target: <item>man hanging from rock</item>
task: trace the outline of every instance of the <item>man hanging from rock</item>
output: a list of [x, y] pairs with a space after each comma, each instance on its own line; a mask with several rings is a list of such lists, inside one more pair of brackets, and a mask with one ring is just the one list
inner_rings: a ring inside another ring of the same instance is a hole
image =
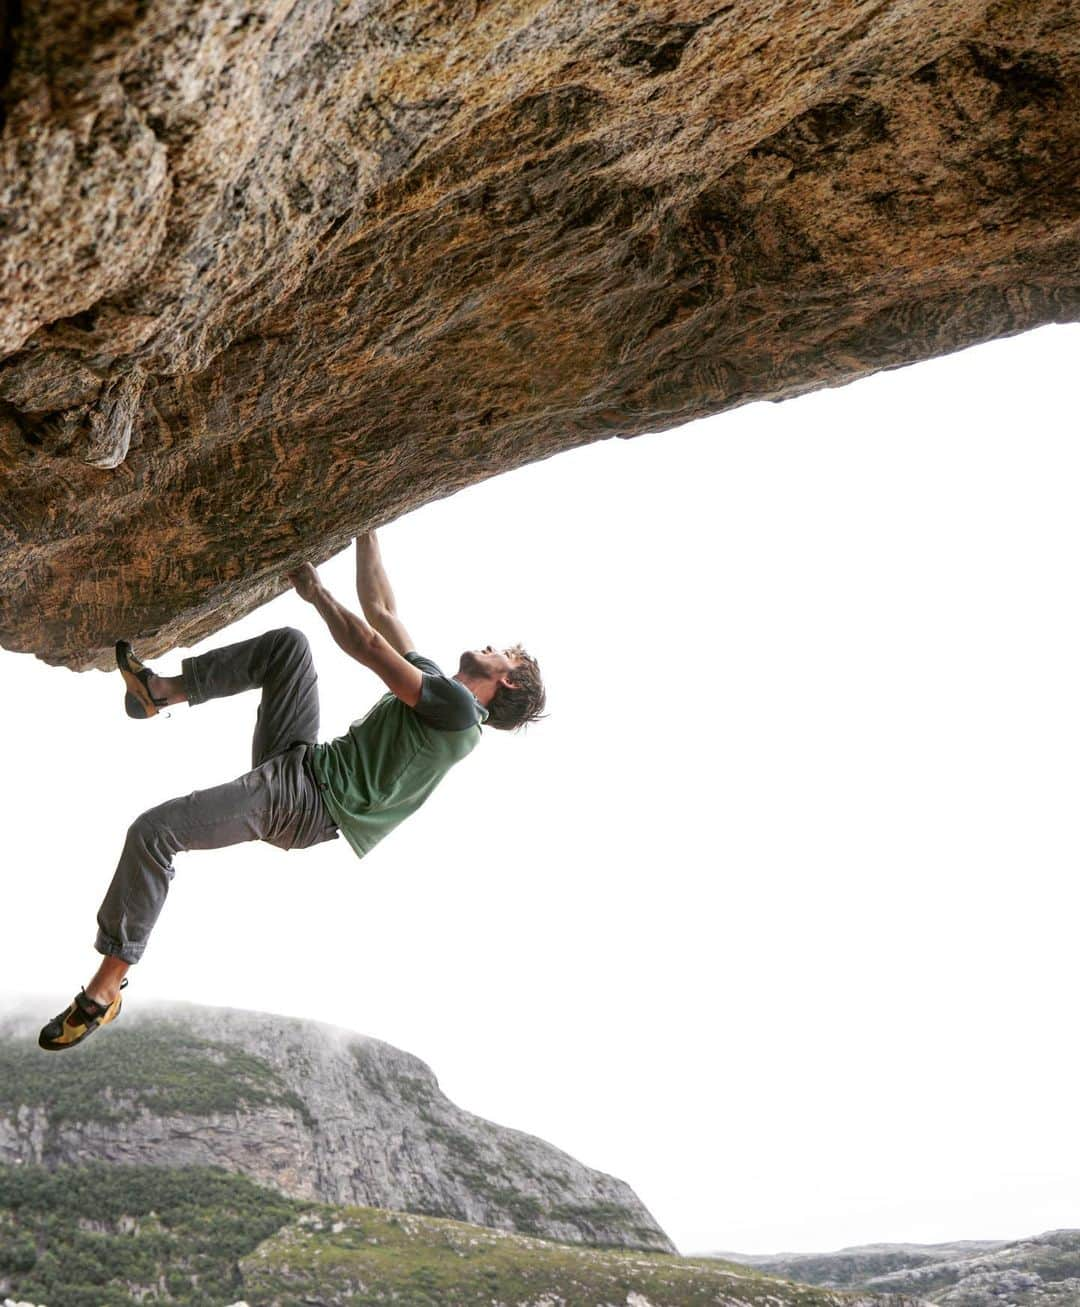
[[184, 660], [180, 677], [161, 677], [141, 663], [127, 642], [117, 643], [117, 661], [126, 685], [125, 707], [130, 717], [149, 718], [167, 705], [192, 705], [258, 688], [262, 692], [253, 739], [252, 770], [229, 783], [174, 799], [144, 813], [131, 825], [117, 869], [99, 912], [95, 948], [104, 957], [96, 973], [66, 1009], [42, 1028], [38, 1043], [46, 1050], [70, 1049], [119, 1015], [126, 971], [139, 960], [168, 893], [177, 852], [218, 848], [258, 839], [287, 850], [306, 848], [342, 835], [361, 857], [424, 801], [451, 767], [469, 754], [480, 740], [482, 724], [502, 730], [516, 729], [542, 715], [546, 697], [536, 661], [520, 647], [465, 651], [452, 678], [417, 652], [399, 617], [373, 532], [356, 540], [357, 591], [364, 617], [358, 617], [332, 598], [309, 563], [289, 575], [296, 592], [317, 610], [342, 650], [378, 675], [390, 691], [345, 735], [329, 743], [318, 744], [319, 712], [316, 677], [307, 641], [299, 631], [286, 628]]

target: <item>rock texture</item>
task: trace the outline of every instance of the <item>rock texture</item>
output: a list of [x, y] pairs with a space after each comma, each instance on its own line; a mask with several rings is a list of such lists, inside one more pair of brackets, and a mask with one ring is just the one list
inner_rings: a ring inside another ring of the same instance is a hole
[[0, 644], [76, 667], [105, 664], [117, 636], [137, 637], [148, 654], [204, 636], [278, 592], [287, 567], [330, 556], [355, 532], [494, 473], [602, 436], [657, 430], [759, 398], [781, 398], [1080, 313], [1078, 21], [1073, 0], [692, 0], [675, 3], [563, 0], [24, 0], [4, 8], [0, 183]]
[[937, 1245], [886, 1244], [845, 1249], [835, 1253], [746, 1256], [725, 1253], [718, 1255], [768, 1273], [827, 1287], [911, 1295], [923, 1302], [952, 1307], [1073, 1307], [1080, 1302], [1080, 1230], [1059, 1230], [1024, 1240], [973, 1242]]
[[380, 1042], [319, 1024], [249, 1012], [171, 1005], [124, 1016], [124, 1024], [80, 1050], [78, 1063], [44, 1058], [26, 1029], [30, 1019], [9, 1016], [0, 1025], [0, 1165], [69, 1166], [91, 1162], [166, 1167], [213, 1166], [244, 1175], [295, 1197], [432, 1214], [569, 1242], [674, 1251], [671, 1243], [625, 1182], [591, 1170], [545, 1142], [465, 1113], [444, 1098], [430, 1069], [416, 1058]]

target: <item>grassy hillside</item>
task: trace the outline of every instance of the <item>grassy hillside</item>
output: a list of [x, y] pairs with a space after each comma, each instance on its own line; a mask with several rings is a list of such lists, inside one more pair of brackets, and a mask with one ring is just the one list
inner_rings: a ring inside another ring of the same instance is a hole
[[207, 1170], [100, 1166], [51, 1172], [25, 1167], [0, 1167], [0, 1295], [51, 1307], [122, 1307], [139, 1300], [207, 1307], [244, 1302], [253, 1307], [373, 1307], [668, 1307], [852, 1307], [871, 1299], [810, 1286], [789, 1284], [714, 1260], [567, 1246], [442, 1219], [296, 1201], [258, 1187], [245, 1178]]
[[868, 1299], [804, 1285], [789, 1284], [722, 1263], [616, 1249], [581, 1249], [439, 1219], [353, 1208], [332, 1213], [311, 1211], [261, 1245], [241, 1264], [247, 1302], [278, 1307], [301, 1307], [396, 1303], [417, 1307], [645, 1307], [715, 1307], [720, 1304], [766, 1307], [842, 1307]]

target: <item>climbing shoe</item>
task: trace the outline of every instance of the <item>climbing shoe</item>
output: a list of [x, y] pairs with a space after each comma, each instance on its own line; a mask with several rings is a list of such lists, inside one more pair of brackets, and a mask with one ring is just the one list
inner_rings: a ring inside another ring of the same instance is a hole
[[152, 673], [135, 655], [130, 642], [118, 641], [115, 647], [117, 665], [123, 676], [127, 689], [125, 697], [125, 711], [130, 718], [143, 719], [156, 715], [161, 707], [166, 706], [168, 700], [155, 698], [149, 691], [149, 679]]
[[[48, 1051], [61, 1051], [79, 1044], [98, 1028], [115, 1020], [121, 1011], [122, 999], [120, 994], [108, 1005], [102, 1004], [90, 998], [83, 988], [66, 1009], [46, 1024], [40, 1031], [38, 1042], [40, 1047]], [[121, 983], [121, 990], [128, 984], [125, 978]]]

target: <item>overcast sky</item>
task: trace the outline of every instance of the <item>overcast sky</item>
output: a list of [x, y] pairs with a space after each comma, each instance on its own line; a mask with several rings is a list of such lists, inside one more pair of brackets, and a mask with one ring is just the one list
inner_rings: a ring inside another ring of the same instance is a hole
[[[1080, 1143], [1076, 1135], [1080, 684], [1077, 369], [1080, 327], [1050, 328], [779, 405], [759, 404], [657, 436], [607, 441], [492, 480], [416, 512], [380, 533], [387, 567], [417, 647], [454, 671], [461, 648], [522, 641], [539, 659], [549, 685], [550, 718], [518, 736], [491, 732], [417, 815], [359, 862], [343, 840], [291, 855], [263, 845], [179, 856], [172, 895], [126, 1001], [163, 997], [276, 1011], [347, 1026], [420, 1055], [461, 1107], [540, 1136], [630, 1183], [683, 1250], [820, 1250], [858, 1242], [1020, 1236], [1080, 1223]], [[3, 993], [45, 994], [44, 1021], [92, 974], [94, 917], [131, 818], [162, 799], [229, 779], [246, 768], [256, 700], [250, 695], [138, 724], [123, 717], [120, 677], [49, 669], [26, 656], [0, 653], [6, 732], [0, 763], [7, 813]], [[320, 671], [324, 739], [339, 734], [377, 698], [380, 684], [333, 645], [314, 610], [288, 594], [214, 638], [212, 645], [290, 623], [309, 633]], [[339, 598], [354, 601], [350, 555], [321, 569]]]

